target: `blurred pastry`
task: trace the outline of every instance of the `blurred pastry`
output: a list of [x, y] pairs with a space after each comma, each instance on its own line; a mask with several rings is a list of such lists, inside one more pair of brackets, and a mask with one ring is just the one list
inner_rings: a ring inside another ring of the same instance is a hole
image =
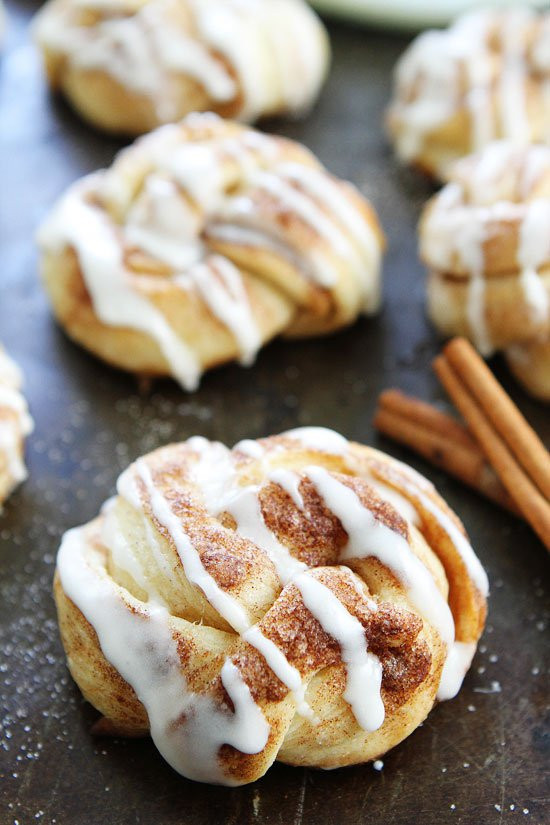
[[21, 392], [22, 378], [19, 368], [0, 346], [0, 507], [13, 489], [26, 478], [27, 474], [23, 459], [24, 449], [24, 438], [33, 430], [33, 423], [28, 411], [27, 404]]
[[119, 478], [116, 497], [108, 502], [97, 519], [64, 535], [57, 561], [55, 592], [61, 634], [71, 672], [85, 697], [102, 713], [96, 732], [133, 736], [150, 733], [158, 749], [173, 768], [190, 779], [228, 785], [242, 785], [261, 777], [276, 759], [292, 765], [334, 768], [375, 759], [409, 735], [426, 717], [436, 700], [456, 696], [474, 654], [486, 615], [487, 578], [458, 519], [427, 480], [396, 460], [322, 428], [310, 427], [255, 441], [245, 440], [231, 449], [198, 436], [156, 451], [133, 463]]
[[399, 158], [441, 179], [447, 179], [448, 170], [453, 161], [482, 148], [494, 139], [509, 139], [515, 142], [550, 142], [550, 13], [539, 13], [524, 7], [495, 10], [484, 9], [461, 16], [448, 30], [426, 31], [417, 37], [399, 60], [395, 72], [394, 95], [388, 111], [388, 128]]
[[281, 333], [290, 336], [311, 336], [327, 333], [353, 323], [361, 312], [371, 313], [378, 308], [382, 234], [374, 211], [353, 186], [331, 176], [303, 146], [289, 140], [259, 133], [211, 114], [189, 115], [181, 124], [164, 126], [120, 153], [110, 169], [88, 176], [72, 186], [39, 230], [43, 278], [56, 315], [70, 336], [111, 364], [145, 375], [173, 375], [186, 389], [194, 390], [204, 369], [235, 359], [250, 365], [262, 344]]
[[514, 373], [532, 394], [550, 401], [550, 147], [539, 145], [522, 147], [503, 140], [489, 145], [483, 150], [456, 163], [449, 174], [449, 183], [428, 202], [420, 222], [420, 254], [428, 269], [428, 313], [443, 335], [465, 335], [486, 356], [502, 349]]
[[38, 14], [34, 26], [35, 39], [43, 52], [48, 78], [53, 88], [61, 90], [78, 112], [93, 124], [108, 131], [136, 135], [150, 130], [164, 123], [175, 122], [192, 111], [214, 111], [224, 116], [250, 122], [265, 116], [285, 113], [295, 115], [308, 110], [316, 98], [327, 71], [329, 56], [328, 37], [319, 19], [303, 0], [50, 0]]

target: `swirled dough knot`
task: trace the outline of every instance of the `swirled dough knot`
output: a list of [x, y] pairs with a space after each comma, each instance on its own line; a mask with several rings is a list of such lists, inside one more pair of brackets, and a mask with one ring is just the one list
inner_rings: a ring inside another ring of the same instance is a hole
[[482, 148], [494, 139], [507, 139], [521, 143], [550, 141], [550, 13], [539, 13], [520, 6], [511, 9], [481, 10], [463, 15], [448, 30], [426, 31], [417, 37], [398, 62], [395, 74], [394, 96], [388, 111], [388, 128], [400, 158], [446, 180], [451, 163], [457, 159]]
[[428, 309], [431, 318], [443, 335], [466, 335], [485, 356], [502, 349], [515, 374], [533, 394], [550, 401], [550, 148], [542, 145], [519, 146], [509, 141], [496, 141], [483, 150], [456, 163], [449, 173], [449, 182], [426, 206], [420, 224], [420, 254], [428, 268]]
[[103, 129], [130, 134], [144, 133], [164, 123], [175, 122], [192, 111], [215, 111], [224, 116], [250, 122], [265, 116], [284, 113], [300, 114], [313, 105], [326, 74], [329, 60], [328, 38], [320, 21], [303, 0], [50, 0], [39, 13], [34, 25], [35, 37], [43, 52], [51, 86], [62, 91], [81, 115]]
[[346, 440], [334, 432], [314, 426], [255, 441], [240, 441], [232, 450], [199, 437], [155, 451], [129, 467], [119, 479], [117, 496], [106, 504], [97, 520], [66, 533], [59, 552], [55, 588], [61, 632], [70, 668], [85, 697], [103, 713], [100, 731], [135, 736], [149, 731], [163, 756], [183, 775], [202, 781], [236, 785], [256, 780], [277, 759], [290, 764], [333, 768], [373, 759], [399, 742], [421, 724], [436, 700], [455, 696], [473, 656], [485, 619], [487, 579], [460, 522], [423, 477], [382, 453]]
[[249, 365], [260, 346], [276, 335], [309, 336], [331, 332], [353, 322], [360, 312], [372, 313], [379, 305], [379, 274], [383, 237], [374, 211], [352, 185], [332, 177], [305, 148], [292, 141], [259, 133], [211, 114], [191, 115], [179, 124], [163, 126], [119, 154], [111, 168], [82, 179], [70, 188], [40, 230], [43, 277], [58, 319], [72, 337], [110, 363], [142, 374], [172, 374], [187, 389], [195, 389], [203, 369], [237, 358]]

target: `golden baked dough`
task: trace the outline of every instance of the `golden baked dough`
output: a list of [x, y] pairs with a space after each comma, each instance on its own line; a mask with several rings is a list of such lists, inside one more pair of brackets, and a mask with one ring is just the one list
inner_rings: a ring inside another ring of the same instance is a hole
[[388, 111], [388, 129], [400, 159], [444, 180], [453, 161], [480, 149], [495, 139], [508, 139], [518, 142], [550, 142], [550, 13], [537, 13], [527, 8], [476, 11], [462, 16], [448, 30], [424, 32], [417, 37], [398, 62], [395, 73], [394, 95]]
[[181, 124], [164, 126], [120, 153], [110, 169], [89, 176], [73, 185], [41, 228], [42, 274], [57, 317], [70, 336], [113, 365], [144, 374], [172, 374], [188, 389], [195, 389], [203, 369], [237, 358], [249, 365], [261, 345], [276, 335], [307, 336], [329, 333], [353, 322], [362, 311], [370, 313], [378, 309], [380, 258], [384, 240], [373, 210], [352, 185], [332, 177], [303, 146], [282, 138], [265, 135], [210, 114], [188, 116]]
[[0, 345], [0, 507], [10, 493], [27, 475], [23, 459], [24, 447], [24, 438], [32, 431], [33, 425], [32, 420], [28, 412], [27, 404], [20, 391], [22, 383], [21, 373], [16, 365]]
[[377, 758], [410, 734], [425, 718], [436, 700], [455, 696], [470, 665], [486, 616], [487, 577], [468, 541], [463, 526], [428, 481], [408, 467], [375, 450], [350, 442], [331, 430], [311, 426], [256, 441], [244, 440], [231, 449], [199, 437], [158, 450], [133, 463], [118, 480], [118, 495], [104, 506], [98, 519], [65, 534], [58, 556], [55, 590], [61, 633], [70, 670], [85, 697], [104, 715], [96, 730], [125, 736], [150, 733], [164, 758], [181, 774], [200, 781], [237, 785], [257, 780], [277, 758], [287, 764], [333, 768]]
[[428, 269], [428, 313], [444, 336], [462, 335], [470, 338], [483, 355], [489, 355], [496, 350], [503, 349], [516, 375], [533, 395], [550, 400], [550, 194], [550, 147], [539, 145], [524, 147], [498, 140], [480, 152], [456, 163], [449, 174], [449, 183], [428, 202], [420, 222], [420, 254]]
[[250, 122], [267, 115], [304, 113], [315, 101], [328, 69], [329, 51], [327, 35], [319, 19], [303, 0], [50, 0], [38, 14], [34, 25], [35, 39], [43, 52], [48, 78], [53, 88], [61, 90], [78, 112], [96, 126], [109, 131], [134, 135], [146, 132], [164, 123], [174, 122], [193, 111], [215, 111], [224, 116]]

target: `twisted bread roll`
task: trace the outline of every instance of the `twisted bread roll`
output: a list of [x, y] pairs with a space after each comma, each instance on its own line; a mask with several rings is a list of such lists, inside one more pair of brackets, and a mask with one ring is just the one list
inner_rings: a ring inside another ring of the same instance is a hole
[[85, 696], [103, 715], [98, 731], [129, 735], [151, 734], [160, 752], [177, 771], [196, 780], [236, 786], [257, 779], [278, 759], [289, 764], [333, 768], [376, 758], [399, 742], [421, 724], [436, 700], [454, 697], [473, 657], [486, 615], [487, 579], [459, 521], [426, 479], [390, 457], [321, 428], [303, 428], [265, 439], [239, 442], [232, 450], [199, 437], [155, 451], [129, 467], [118, 480], [118, 495], [107, 503], [97, 519], [64, 535], [58, 557], [55, 590], [61, 633], [71, 672]]
[[164, 123], [177, 121], [191, 111], [210, 111], [249, 122], [265, 116], [283, 113], [301, 114], [311, 106], [326, 75], [329, 58], [328, 38], [318, 18], [303, 0], [50, 0], [35, 21], [35, 37], [44, 54], [48, 77], [53, 88], [60, 88], [81, 115], [100, 128], [134, 135], [146, 132]]
[[24, 438], [32, 431], [33, 423], [28, 411], [27, 404], [20, 391], [22, 380], [21, 374], [17, 366], [0, 346], [0, 507], [15, 487], [26, 478], [26, 469], [23, 461], [24, 443]]
[[550, 142], [550, 13], [541, 14], [519, 7], [514, 9], [484, 10], [466, 14], [445, 31], [426, 31], [416, 38], [396, 66], [394, 96], [388, 112], [388, 127], [398, 155], [403, 161], [412, 163], [435, 176], [445, 179], [453, 161], [483, 147], [492, 140], [503, 138], [525, 143], [531, 141]]
[[281, 332], [292, 337], [327, 333], [353, 322], [361, 311], [373, 312], [379, 305], [379, 268], [383, 239], [374, 211], [351, 185], [332, 177], [305, 148], [291, 141], [262, 134], [211, 115], [191, 115], [180, 124], [165, 126], [121, 152], [110, 169], [88, 177], [72, 186], [39, 231], [44, 281], [57, 316], [69, 335], [112, 364], [141, 373], [174, 375], [186, 389], [195, 389], [203, 369], [236, 358], [249, 365], [262, 344]]
[[428, 268], [428, 310], [432, 320], [444, 335], [463, 335], [469, 337], [484, 356], [502, 348], [515, 373], [532, 393], [550, 400], [550, 217], [550, 147], [533, 145], [525, 148], [503, 141], [491, 144], [481, 152], [457, 162], [450, 173], [450, 182], [427, 204], [420, 222], [420, 254]]

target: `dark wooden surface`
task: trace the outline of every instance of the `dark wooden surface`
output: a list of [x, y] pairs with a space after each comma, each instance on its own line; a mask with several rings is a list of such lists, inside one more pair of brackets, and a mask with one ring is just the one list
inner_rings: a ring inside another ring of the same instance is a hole
[[[52, 201], [72, 179], [110, 161], [119, 144], [92, 131], [45, 93], [36, 56], [25, 31], [33, 6], [28, 2], [11, 5], [12, 23], [0, 69], [1, 195], [0, 337], [25, 370], [27, 393], [37, 426], [28, 448], [30, 480], [12, 496], [0, 518], [1, 629], [0, 634], [0, 698], [3, 719], [0, 734], [0, 823], [207, 825], [226, 823], [354, 825], [360, 823], [452, 823], [549, 822], [544, 768], [548, 766], [547, 677], [547, 553], [526, 527], [393, 445], [377, 440], [370, 423], [377, 393], [392, 384], [430, 399], [443, 398], [428, 365], [439, 345], [423, 314], [423, 273], [416, 256], [415, 225], [421, 205], [432, 190], [426, 181], [396, 166], [380, 125], [394, 62], [406, 41], [376, 33], [333, 27], [334, 68], [319, 105], [304, 123], [268, 123], [268, 127], [306, 142], [336, 174], [352, 179], [377, 206], [390, 241], [385, 266], [385, 308], [382, 314], [330, 339], [298, 343], [275, 342], [264, 350], [250, 370], [230, 365], [206, 376], [198, 393], [187, 396], [169, 381], [157, 383], [149, 397], [138, 396], [133, 378], [111, 370], [68, 342], [53, 324], [37, 278], [32, 231]], [[425, 724], [385, 758], [382, 772], [369, 765], [329, 772], [274, 766], [263, 780], [239, 790], [202, 786], [179, 777], [163, 761], [149, 741], [94, 740], [88, 731], [96, 713], [82, 701], [65, 668], [51, 595], [51, 581], [60, 534], [68, 527], [89, 520], [112, 490], [118, 472], [133, 458], [163, 443], [199, 433], [229, 443], [309, 423], [332, 426], [352, 438], [382, 446], [427, 474], [462, 516], [492, 583], [488, 627], [460, 697], [435, 709]], [[493, 366], [539, 431], [550, 437], [548, 412], [514, 388], [496, 359]]]

